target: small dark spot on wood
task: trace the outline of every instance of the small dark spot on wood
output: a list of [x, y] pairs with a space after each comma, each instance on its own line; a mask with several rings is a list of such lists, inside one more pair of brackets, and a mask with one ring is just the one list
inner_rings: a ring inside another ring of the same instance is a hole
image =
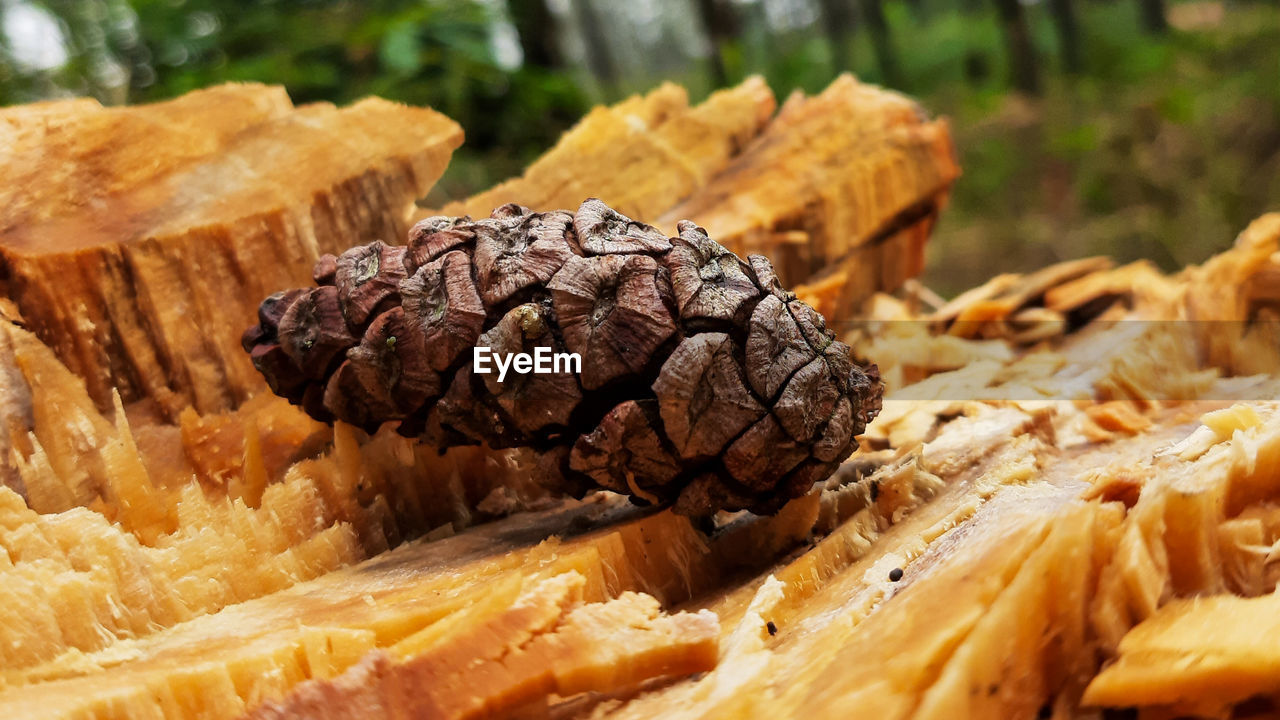
[[1050, 704], [1046, 703], [1040, 707], [1036, 717], [1042, 720], [1047, 720], [1052, 717], [1053, 712]]
[[897, 582], [901, 580], [903, 576], [904, 572], [902, 568], [893, 568], [889, 573], [889, 580], [892, 582]]
[[778, 630], [776, 624], [772, 621], [768, 621], [766, 624], [766, 628], [770, 636], [775, 636]]

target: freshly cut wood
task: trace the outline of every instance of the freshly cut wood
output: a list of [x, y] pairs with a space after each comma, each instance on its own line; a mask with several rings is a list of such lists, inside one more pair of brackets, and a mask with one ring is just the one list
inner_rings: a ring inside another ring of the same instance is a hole
[[[1003, 441], [991, 455], [902, 522], [879, 534], [875, 524], [853, 518], [799, 559], [774, 570], [770, 577], [711, 605], [730, 632], [719, 666], [709, 674], [628, 701], [600, 717], [721, 717], [744, 713], [797, 718], [867, 713], [880, 717], [1024, 717], [1074, 711], [1084, 687], [1098, 669], [1095, 649], [1114, 618], [1131, 627], [1142, 617], [1128, 614], [1146, 606], [1151, 612], [1174, 596], [1216, 592], [1217, 579], [1191, 570], [1210, 568], [1186, 553], [1180, 537], [1202, 525], [1187, 523], [1171, 503], [1188, 492], [1175, 484], [1146, 503], [1154, 512], [1099, 499], [1079, 499], [1103, 479], [1140, 473], [1151, 481], [1163, 474], [1192, 479], [1220, 494], [1233, 485], [1254, 488], [1272, 481], [1271, 449], [1261, 451], [1252, 470], [1240, 452], [1258, 442], [1269, 449], [1280, 426], [1274, 418], [1220, 444], [1216, 457], [1187, 460], [1163, 453], [1194, 428], [1167, 424], [1178, 415], [1164, 414], [1160, 431], [1076, 453], [1064, 453], [1042, 441]], [[1145, 678], [1159, 671], [1154, 663], [1110, 683], [1106, 705], [1120, 708], [1144, 704]], [[1185, 659], [1200, 645], [1190, 637], [1166, 641], [1185, 650], [1169, 660], [1198, 673]], [[1149, 662], [1140, 650], [1158, 643], [1154, 629], [1143, 646], [1134, 641], [1135, 662]], [[952, 453], [942, 442], [936, 449], [943, 460]], [[1222, 516], [1209, 513], [1203, 522], [1219, 522]], [[1249, 696], [1233, 692], [1231, 703]], [[1196, 697], [1217, 697], [1207, 689]], [[1173, 680], [1159, 687], [1178, 688]]]
[[919, 275], [924, 266], [925, 249], [933, 228], [933, 221], [920, 221], [882, 238], [854, 247], [841, 259], [829, 269], [821, 271], [811, 277], [807, 283], [796, 288], [797, 295], [814, 306], [840, 330], [847, 330], [844, 320], [857, 314], [853, 310], [878, 292], [892, 292], [903, 286], [905, 282]]
[[[515, 467], [475, 448], [461, 448], [444, 456], [388, 432], [363, 440], [354, 428], [328, 429], [278, 398], [262, 394], [234, 412], [201, 416], [186, 411], [179, 425], [134, 424], [119, 405], [107, 417], [97, 412], [81, 379], [73, 374], [31, 333], [11, 326], [0, 331], [11, 354], [10, 412], [4, 417], [14, 444], [0, 493], [0, 525], [16, 532], [0, 532], [9, 601], [50, 623], [0, 623], [0, 664], [19, 669], [72, 650], [92, 651], [266, 594], [360, 560], [433, 529], [463, 527], [484, 514], [485, 500], [495, 493], [502, 502], [521, 507], [542, 496]], [[80, 612], [67, 611], [65, 593], [74, 593]], [[31, 633], [32, 627], [62, 631]]]
[[[928, 120], [919, 106], [906, 97], [861, 83], [846, 74], [812, 99], [795, 93], [757, 139], [721, 173], [692, 196], [665, 212], [656, 222], [673, 226], [679, 219], [692, 219], [737, 254], [761, 253], [771, 257], [785, 286], [799, 283], [821, 272], [848, 272], [849, 280], [836, 309], [846, 313], [875, 291], [895, 289], [923, 268], [923, 245], [959, 171], [946, 121]], [[893, 244], [873, 262], [861, 247]]]
[[[765, 714], [771, 717], [823, 717], [866, 712], [879, 717], [904, 717], [945, 666], [947, 657], [1043, 535], [1045, 519], [1027, 515], [1034, 503], [1019, 511], [1019, 501], [991, 501], [996, 507], [981, 510], [983, 499], [972, 494], [976, 489], [1003, 498], [1002, 489], [1027, 481], [1035, 466], [1035, 451], [1025, 445], [999, 451], [900, 523], [881, 533], [861, 512], [803, 557], [749, 587], [756, 592], [711, 605], [726, 622], [741, 617], [735, 633], [749, 634], [752, 641], [730, 644], [730, 653], [711, 674], [631, 701], [605, 717], [716, 717]], [[1089, 533], [1089, 523], [1074, 522], [1072, 538], [1063, 538], [1062, 545]], [[1046, 623], [1049, 617], [1033, 612], [1028, 615]], [[1037, 695], [1030, 691], [1021, 698], [1024, 702]], [[895, 569], [906, 569], [895, 582]], [[1016, 458], [1032, 462], [1009, 464]], [[1050, 450], [1041, 442], [1039, 452]]]
[[[537, 595], [544, 579], [569, 592], [557, 608], [581, 601], [591, 604], [546, 619], [555, 633], [523, 647], [529, 662], [516, 676], [505, 676], [497, 665], [492, 687], [474, 686], [471, 692], [435, 696], [433, 702], [503, 702], [627, 687], [647, 677], [703, 671], [713, 666], [718, 629], [710, 614], [662, 617], [657, 608], [680, 603], [746, 565], [753, 568], [797, 545], [812, 525], [817, 509], [758, 519], [750, 540], [732, 526], [709, 542], [683, 518], [668, 512], [637, 516], [612, 502], [600, 502], [522, 515], [447, 539], [406, 545], [350, 568], [132, 640], [122, 640], [94, 653], [68, 652], [29, 666], [7, 664], [0, 704], [11, 717], [127, 716], [185, 718], [192, 708], [204, 708], [208, 717], [232, 717], [271, 698], [299, 702], [332, 688], [291, 690], [306, 678], [331, 678], [377, 647], [407, 668], [394, 673], [439, 673], [460, 663], [464, 667], [501, 650], [486, 622], [500, 628], [525, 615], [518, 594], [522, 587]], [[37, 606], [29, 599], [19, 646], [37, 647], [37, 632], [56, 633], [60, 623], [75, 619], [76, 605]], [[170, 695], [180, 695], [185, 706], [171, 707]], [[545, 533], [574, 535], [561, 541]], [[651, 552], [660, 541], [664, 552]], [[201, 668], [193, 679], [190, 666]]]
[[1181, 289], [1178, 283], [1162, 275], [1154, 265], [1147, 261], [1137, 261], [1110, 271], [1091, 273], [1049, 289], [1044, 294], [1044, 307], [1064, 315], [1087, 321], [1116, 304], [1141, 308], [1158, 306], [1174, 307]]
[[[937, 310], [932, 317], [932, 321], [946, 325], [950, 334], [965, 337], [985, 336], [994, 337], [1016, 334], [1016, 327], [1010, 332], [1009, 324], [1018, 324], [1018, 311], [1027, 312], [1029, 303], [1042, 301], [1047, 292], [1080, 277], [1109, 270], [1112, 264], [1108, 258], [1094, 257], [1062, 262], [1013, 280], [1011, 276], [1001, 276], [1010, 279], [1007, 283], [989, 283], [983, 287], [987, 292], [979, 294], [967, 294]], [[1054, 336], [1063, 334], [1064, 328], [1056, 331]]]
[[735, 87], [713, 93], [705, 102], [690, 107], [684, 88], [667, 83], [643, 96], [634, 96], [614, 106], [595, 108], [519, 177], [510, 179], [484, 192], [437, 210], [419, 213], [419, 218], [434, 215], [487, 217], [492, 210], [511, 201], [539, 211], [577, 208], [587, 197], [597, 197], [627, 216], [648, 222], [710, 180], [760, 132], [774, 111], [775, 99], [762, 78], [752, 77]]
[[109, 408], [114, 387], [125, 401], [151, 399], [171, 419], [189, 405], [204, 413], [231, 409], [264, 386], [239, 346], [239, 336], [261, 297], [307, 279], [319, 254], [343, 250], [356, 239], [397, 241], [403, 237], [414, 201], [437, 180], [463, 134], [456, 124], [432, 111], [370, 98], [343, 109], [321, 104], [293, 109], [279, 88], [233, 86], [198, 93], [154, 106], [106, 110], [83, 108], [28, 117], [20, 110], [9, 115], [18, 137], [17, 150], [0, 158], [5, 176], [31, 177], [31, 183], [8, 185], [4, 193], [18, 197], [0, 216], [0, 255], [6, 271], [4, 289], [26, 321], [72, 370], [84, 378], [98, 408]]
[[[1190, 266], [1176, 276], [1165, 276], [1146, 260], [1112, 269], [1107, 258], [1087, 258], [1059, 263], [1027, 275], [1004, 274], [960, 295], [930, 315], [928, 320], [958, 337], [1009, 338], [1021, 345], [1059, 339], [1092, 321], [1138, 320], [1153, 324], [1167, 323], [1166, 329], [1184, 325], [1169, 332], [1185, 332], [1194, 337], [1204, 364], [1234, 375], [1275, 373], [1280, 367], [1280, 295], [1274, 290], [1280, 278], [1280, 213], [1260, 216], [1239, 235], [1233, 248], [1214, 257], [1201, 266]], [[1047, 332], [1028, 334], [1034, 328]]]
[[634, 687], [647, 680], [670, 675], [683, 676], [715, 667], [720, 627], [711, 612], [662, 616], [656, 599], [631, 592], [604, 603], [580, 604], [583, 576], [570, 572], [541, 582], [503, 611], [468, 613], [467, 624], [437, 634], [429, 648], [396, 664], [386, 654], [371, 654], [338, 679], [306, 682], [282, 702], [265, 704], [247, 718], [351, 718], [381, 715], [451, 719], [491, 717], [530, 705], [553, 694], [566, 698], [584, 692], [612, 693]]
[[1280, 373], [1280, 294], [1277, 290], [1277, 282], [1280, 278], [1280, 213], [1271, 213], [1258, 218], [1238, 237], [1232, 249], [1212, 258], [1202, 266], [1188, 269], [1184, 303], [1186, 319], [1195, 323], [1208, 362], [1233, 374]]
[[283, 87], [234, 83], [192, 92], [166, 102], [123, 108], [104, 108], [92, 99], [74, 99], [0, 109], [0, 137], [6, 150], [2, 160], [8, 182], [0, 190], [0, 206], [6, 209], [0, 220], [0, 232], [7, 233], [20, 224], [36, 224], [70, 211], [99, 208], [112, 197], [224, 150], [239, 133], [258, 124], [282, 117], [294, 110]]
[[1280, 656], [1275, 649], [1275, 639], [1280, 633], [1280, 596], [1275, 593], [1261, 597], [1245, 598], [1229, 595], [1171, 602], [1126, 635], [1119, 647], [1119, 658], [1091, 682], [1082, 701], [1093, 706], [1132, 707], [1163, 711], [1170, 717], [1227, 717], [1233, 706], [1255, 697], [1273, 697], [1280, 694]]
[[[1257, 696], [1274, 696], [1280, 689], [1275, 677], [1280, 658], [1275, 642], [1276, 577], [1267, 578], [1265, 568], [1275, 564], [1277, 470], [1280, 466], [1280, 426], [1273, 406], [1261, 417], [1246, 405], [1206, 415], [1200, 431], [1175, 448], [1185, 460], [1187, 472], [1155, 480], [1155, 492], [1144, 491], [1131, 515], [1148, 506], [1149, 525], [1145, 536], [1121, 539], [1132, 543], [1113, 561], [1122, 565], [1111, 577], [1126, 578], [1101, 588], [1093, 618], [1121, 623], [1104, 636], [1116, 661], [1092, 680], [1081, 702], [1090, 706], [1139, 707], [1176, 716], [1226, 717], [1235, 706]], [[1242, 552], [1254, 569], [1239, 573]], [[1184, 597], [1214, 595], [1165, 603], [1171, 594]], [[1226, 595], [1228, 589], [1246, 597]]]

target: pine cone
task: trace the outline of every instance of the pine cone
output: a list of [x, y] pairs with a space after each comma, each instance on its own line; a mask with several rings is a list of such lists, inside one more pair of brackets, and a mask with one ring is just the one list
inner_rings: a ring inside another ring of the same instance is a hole
[[[630, 495], [636, 503], [674, 504], [675, 511], [696, 516], [738, 508], [769, 514], [826, 477], [857, 447], [855, 438], [879, 410], [881, 389], [876, 366], [860, 367], [815, 311], [781, 288], [767, 259], [754, 255], [745, 263], [687, 220], [673, 239], [592, 199], [577, 210], [533, 213], [517, 205], [502, 206], [486, 219], [433, 217], [415, 225], [406, 248], [376, 242], [320, 259], [315, 270], [316, 287], [278, 292], [260, 304], [259, 323], [245, 333], [243, 344], [272, 389], [323, 421], [342, 420], [372, 431], [386, 421], [399, 421], [398, 432], [444, 447], [483, 442], [494, 448], [525, 447], [536, 453], [537, 471], [549, 485], [578, 496], [595, 487]], [[492, 353], [577, 353], [581, 368], [562, 362], [554, 373], [479, 374], [473, 371], [474, 347], [489, 347]]]

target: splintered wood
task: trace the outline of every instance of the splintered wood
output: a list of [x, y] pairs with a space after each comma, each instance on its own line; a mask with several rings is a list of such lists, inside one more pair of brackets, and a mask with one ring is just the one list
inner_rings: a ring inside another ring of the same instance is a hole
[[899, 96], [842, 77], [819, 96], [790, 98], [775, 117], [772, 93], [756, 79], [694, 105], [673, 85], [592, 112], [524, 174], [443, 212], [480, 215], [509, 200], [541, 209], [576, 207], [589, 194], [660, 225], [689, 216], [740, 251], [768, 253], [794, 280], [813, 279], [801, 295], [852, 328], [843, 339], [879, 364], [889, 390], [882, 411], [836, 474], [771, 516], [722, 513], [708, 523], [631, 505], [608, 492], [569, 502], [533, 486], [523, 457], [463, 447], [441, 456], [384, 428], [374, 433], [319, 424], [262, 389], [236, 342], [262, 295], [307, 281], [316, 254], [376, 238], [399, 242], [412, 210], [460, 140], [459, 128], [434, 112], [370, 100], [345, 108], [293, 107], [279, 88], [226, 85], [153, 106], [117, 110], [72, 100], [0, 110], [8, 185], [0, 191], [0, 250], [7, 268], [0, 322], [0, 715], [6, 718], [594, 718], [1091, 718], [1136, 710], [1138, 717], [1265, 717], [1280, 701], [1275, 613], [1280, 592], [1280, 353], [1276, 325], [1280, 214], [1256, 220], [1228, 252], [1173, 276], [1096, 257], [1005, 276], [924, 311], [919, 286], [888, 294], [919, 270], [923, 242], [957, 172], [945, 127]]
[[739, 86], [715, 93], [702, 104], [690, 107], [685, 89], [668, 83], [643, 96], [636, 96], [612, 107], [596, 107], [543, 156], [532, 163], [521, 177], [513, 178], [475, 196], [419, 216], [437, 215], [487, 217], [494, 208], [513, 201], [537, 211], [575, 209], [586, 197], [597, 197], [626, 216], [649, 222], [700, 187], [723, 168], [767, 123], [775, 108], [773, 95], [761, 79], [753, 77]]
[[682, 90], [668, 85], [610, 108], [596, 108], [521, 177], [429, 214], [486, 216], [496, 206], [513, 201], [540, 211], [576, 206], [584, 196], [596, 196], [625, 214], [673, 232], [677, 222], [688, 218], [705, 227], [710, 235], [741, 256], [754, 253], [770, 256], [785, 287], [811, 280], [838, 285], [832, 309], [844, 316], [875, 291], [892, 291], [923, 270], [925, 242], [959, 172], [946, 121], [928, 119], [912, 100], [843, 76], [817, 97], [794, 94], [771, 120], [774, 99], [760, 79], [752, 79], [735, 88], [716, 93], [699, 105], [689, 108]]
[[[371, 663], [385, 670], [384, 682], [437, 687], [436, 691], [377, 700], [408, 713], [431, 711], [433, 717], [473, 717], [485, 710], [527, 703], [553, 692], [570, 695], [589, 690], [610, 691], [652, 677], [711, 669], [716, 655], [718, 624], [711, 613], [664, 615], [656, 599], [629, 592], [635, 577], [624, 574], [628, 553], [643, 553], [643, 544], [628, 542], [629, 533], [651, 533], [660, 528], [634, 522], [560, 543], [537, 544], [542, 531], [563, 532], [610, 516], [607, 508], [589, 507], [531, 515], [446, 541], [405, 546], [356, 567], [138, 639], [125, 640], [102, 652], [64, 654], [55, 661], [4, 674], [12, 689], [3, 695], [6, 709], [42, 716], [182, 717], [198, 709], [208, 717], [232, 717], [267, 700], [304, 704], [325, 686], [304, 685], [296, 698], [284, 698], [297, 682], [341, 678], [344, 671], [359, 674]], [[334, 717], [356, 717], [369, 708], [364, 698], [347, 698], [346, 712]], [[493, 668], [465, 679], [453, 676], [486, 660]], [[385, 694], [396, 690], [364, 685], [361, 690]]]
[[929, 120], [914, 101], [843, 76], [815, 98], [793, 95], [759, 137], [732, 164], [700, 190], [663, 214], [659, 222], [668, 225], [687, 218], [705, 226], [710, 234], [738, 254], [762, 253], [771, 257], [785, 286], [790, 286], [822, 274], [838, 276], [843, 287], [835, 308], [843, 316], [874, 291], [891, 291], [923, 270], [925, 242], [959, 172], [946, 121]]
[[639, 680], [673, 674], [685, 675], [714, 668], [717, 655], [718, 621], [711, 611], [662, 617], [656, 599], [631, 592], [603, 603], [580, 604], [582, 576], [573, 571], [542, 582], [499, 614], [479, 613], [467, 617], [470, 623], [451, 632], [434, 633], [429, 647], [397, 665], [386, 654], [372, 653], [337, 680], [305, 683], [281, 703], [266, 703], [248, 718], [351, 717], [405, 713], [417, 716], [456, 718], [493, 716], [530, 705], [552, 694], [570, 696], [583, 692], [626, 688]]

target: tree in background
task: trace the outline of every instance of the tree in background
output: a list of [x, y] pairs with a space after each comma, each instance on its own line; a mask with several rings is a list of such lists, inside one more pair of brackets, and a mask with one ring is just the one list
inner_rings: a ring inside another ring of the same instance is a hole
[[1074, 7], [1073, 0], [1049, 0], [1049, 6], [1054, 22], [1055, 29], [1058, 35], [1063, 69], [1067, 72], [1073, 74], [1078, 73], [1082, 70], [1079, 29]]
[[127, 0], [0, 0], [0, 103], [24, 102], [65, 95], [89, 95], [106, 104], [119, 104], [127, 101], [132, 83], [153, 77], [149, 64], [149, 52], [140, 35], [137, 17]]
[[852, 0], [820, 0], [824, 29], [831, 47], [833, 67], [838, 73], [852, 69], [850, 47], [856, 27], [855, 10]]
[[893, 87], [902, 87], [902, 77], [896, 51], [884, 13], [881, 0], [861, 0], [864, 19], [867, 25], [879, 69], [884, 83]]
[[1020, 91], [1032, 95], [1040, 94], [1040, 81], [1036, 53], [1024, 11], [1020, 0], [994, 0], [996, 9], [1001, 21], [1006, 44], [1013, 86]]
[[729, 84], [729, 74], [725, 62], [726, 48], [740, 37], [741, 25], [731, 0], [696, 0], [698, 12], [706, 35], [710, 44], [709, 63], [713, 81], [717, 86]]
[[507, 8], [519, 38], [524, 64], [549, 69], [562, 69], [565, 65], [564, 58], [556, 21], [545, 0], [516, 0], [507, 3]]
[[621, 78], [607, 41], [602, 20], [593, 0], [573, 0], [572, 7], [582, 31], [581, 37], [585, 51], [585, 57], [588, 68], [594, 76], [605, 88], [604, 94], [608, 96], [618, 85]]
[[1154, 34], [1160, 34], [1169, 30], [1165, 12], [1165, 0], [1139, 0], [1141, 23], [1147, 32]]

